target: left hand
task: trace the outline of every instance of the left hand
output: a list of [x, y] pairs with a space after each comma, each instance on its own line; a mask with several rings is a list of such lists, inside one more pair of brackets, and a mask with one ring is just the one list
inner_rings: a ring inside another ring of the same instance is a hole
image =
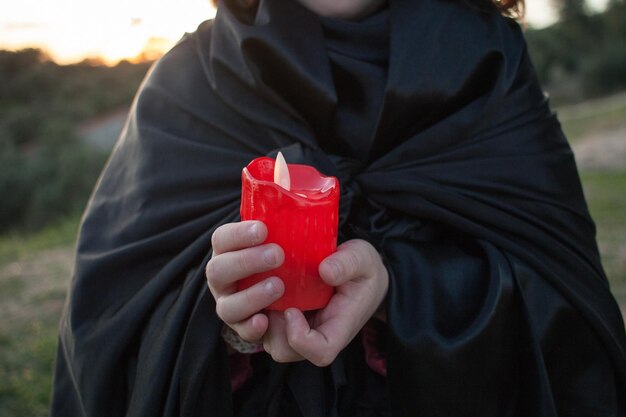
[[320, 264], [319, 273], [324, 282], [337, 288], [329, 303], [324, 309], [315, 312], [307, 318], [300, 310], [293, 308], [288, 309], [283, 313], [272, 310], [269, 315], [269, 327], [263, 338], [264, 349], [278, 362], [291, 362], [305, 359], [320, 367], [330, 365], [341, 351], [346, 347], [378, 309], [386, 295], [389, 283], [389, 276], [380, 256], [373, 246], [364, 240], [356, 239], [345, 242], [339, 246], [336, 252], [329, 256]]

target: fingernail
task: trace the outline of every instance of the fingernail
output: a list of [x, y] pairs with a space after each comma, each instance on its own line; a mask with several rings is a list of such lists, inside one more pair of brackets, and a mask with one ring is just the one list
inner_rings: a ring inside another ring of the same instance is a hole
[[260, 236], [259, 225], [256, 223], [255, 223], [251, 225], [249, 229], [249, 234], [251, 238], [252, 241], [256, 243], [257, 242], [260, 240]]
[[334, 281], [336, 281], [339, 277], [340, 272], [339, 267], [339, 266], [336, 262], [332, 261], [325, 261], [327, 265], [329, 265], [331, 272], [331, 276], [330, 278]]
[[274, 296], [278, 294], [279, 292], [277, 287], [273, 281], [272, 280], [268, 280], [264, 285], [264, 288], [267, 293]]
[[263, 258], [267, 265], [274, 266], [277, 262], [277, 258], [276, 253], [274, 249], [266, 249], [263, 253]]
[[293, 312], [290, 310], [285, 310], [285, 318], [287, 321], [291, 321], [293, 317]]

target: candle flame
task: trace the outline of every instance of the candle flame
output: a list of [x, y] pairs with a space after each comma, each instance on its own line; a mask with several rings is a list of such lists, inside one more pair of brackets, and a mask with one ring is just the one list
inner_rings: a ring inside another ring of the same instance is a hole
[[290, 176], [287, 164], [281, 152], [278, 152], [275, 165], [274, 172], [274, 181], [275, 183], [290, 192]]

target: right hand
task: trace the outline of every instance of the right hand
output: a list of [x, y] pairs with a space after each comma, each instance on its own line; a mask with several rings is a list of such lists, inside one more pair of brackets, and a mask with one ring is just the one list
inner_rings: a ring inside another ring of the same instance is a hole
[[263, 244], [267, 236], [267, 227], [261, 221], [244, 221], [237, 223], [231, 223], [220, 226], [212, 236], [213, 255], [206, 267], [206, 275], [209, 288], [216, 302], [216, 314], [243, 339], [249, 342], [260, 342], [268, 329], [269, 323], [268, 316], [261, 311], [282, 296], [284, 292], [284, 283], [277, 277], [270, 277], [242, 291], [237, 291], [237, 281], [248, 276], [273, 269], [281, 265], [284, 260], [284, 251], [275, 243]]

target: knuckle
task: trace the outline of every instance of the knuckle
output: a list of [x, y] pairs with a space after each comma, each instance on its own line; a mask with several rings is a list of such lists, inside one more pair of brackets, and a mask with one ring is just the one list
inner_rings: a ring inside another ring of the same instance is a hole
[[239, 333], [238, 333], [240, 338], [244, 341], [250, 343], [254, 343], [254, 341], [258, 339], [253, 331], [249, 331], [244, 329], [241, 329]]
[[223, 233], [224, 225], [221, 225], [223, 226], [218, 227], [213, 233], [211, 237], [211, 245], [214, 251], [219, 248], [221, 241], [221, 234]]
[[252, 292], [254, 289], [254, 287], [250, 287], [242, 292], [243, 300], [242, 306], [246, 306], [250, 307], [255, 305], [256, 301], [254, 295], [253, 296]]
[[287, 339], [288, 343], [291, 347], [296, 348], [300, 346], [301, 345], [301, 341], [302, 339], [299, 334], [295, 334], [291, 332], [290, 331], [287, 335]]
[[296, 359], [295, 358], [291, 353], [286, 351], [286, 350], [281, 349], [277, 351], [273, 351], [271, 354], [274, 361], [280, 363], [287, 363], [292, 362]]
[[372, 247], [367, 241], [359, 239], [354, 242], [355, 244], [356, 251], [363, 254], [368, 257], [372, 255]]
[[319, 367], [326, 367], [332, 364], [336, 356], [335, 354], [324, 353], [314, 358], [312, 358], [311, 362], [315, 365]]
[[375, 266], [375, 262], [377, 258], [381, 258], [379, 254], [373, 246], [365, 240], [358, 239], [356, 240], [350, 241], [349, 261], [354, 268], [353, 273], [355, 274], [363, 274], [371, 269]]
[[237, 262], [240, 269], [244, 274], [250, 274], [252, 270], [251, 267], [251, 262], [249, 258], [249, 254], [245, 251], [240, 251], [237, 255]]
[[359, 270], [360, 264], [360, 260], [358, 255], [355, 250], [350, 250], [346, 252], [345, 262], [344, 260], [345, 266], [345, 273], [349, 276], [353, 276], [357, 274]]
[[216, 308], [216, 313], [220, 319], [221, 319], [225, 322], [227, 322], [226, 317], [226, 308], [223, 296], [216, 299], [215, 310]]
[[206, 275], [207, 284], [211, 292], [214, 296], [220, 288], [219, 277], [220, 276], [219, 271], [219, 263], [212, 260], [207, 263], [205, 271]]
[[266, 351], [271, 355], [272, 359], [276, 362], [282, 363], [285, 362], [284, 354], [283, 353], [282, 349], [280, 349], [276, 347], [272, 347]]
[[252, 343], [256, 343], [260, 339], [261, 335], [258, 335], [254, 329], [250, 327], [248, 322], [246, 320], [232, 323], [225, 322], [228, 326], [232, 328], [238, 337], [245, 342]]
[[277, 343], [272, 343], [272, 337], [264, 337], [263, 340], [263, 347], [266, 353], [267, 353], [271, 356], [272, 360], [278, 363], [285, 363], [292, 362], [298, 359], [297, 355], [292, 351], [290, 347], [279, 340], [273, 339], [273, 341]]
[[212, 281], [216, 275], [216, 271], [215, 258], [212, 258], [212, 259], [208, 261], [205, 269], [205, 273], [206, 277], [211, 285]]

